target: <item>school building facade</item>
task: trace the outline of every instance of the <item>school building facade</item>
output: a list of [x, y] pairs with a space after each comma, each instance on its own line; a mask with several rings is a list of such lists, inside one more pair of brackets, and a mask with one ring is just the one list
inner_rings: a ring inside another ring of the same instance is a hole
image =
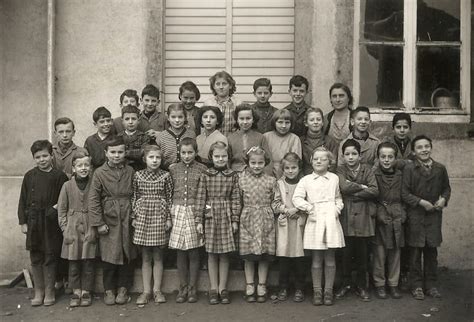
[[344, 82], [352, 88], [356, 104], [369, 106], [373, 113], [373, 133], [381, 138], [390, 131], [393, 112], [406, 111], [412, 114], [414, 134], [426, 134], [434, 139], [434, 158], [447, 166], [451, 181], [452, 196], [443, 218], [444, 242], [439, 251], [440, 265], [453, 269], [473, 269], [473, 242], [474, 140], [472, 72], [472, 0], [213, 0], [4, 0], [0, 2], [1, 64], [1, 139], [0, 193], [1, 197], [0, 224], [0, 279], [9, 277], [28, 266], [29, 261], [16, 215], [20, 187], [24, 173], [34, 165], [28, 148], [35, 139], [54, 138], [52, 125], [57, 117], [71, 117], [76, 125], [75, 142], [80, 146], [93, 131], [91, 112], [99, 106], [107, 106], [114, 115], [119, 115], [119, 94], [128, 88], [140, 90], [149, 82], [162, 89], [162, 107], [177, 100], [177, 87], [185, 80], [194, 80], [198, 85], [204, 98], [211, 94], [207, 78], [219, 70], [227, 70], [236, 78], [239, 97], [245, 101], [252, 101], [252, 83], [258, 76], [272, 79], [274, 93], [271, 101], [279, 107], [289, 103], [288, 80], [292, 74], [300, 74], [310, 79], [310, 93], [306, 102], [330, 112], [328, 89], [335, 82]]

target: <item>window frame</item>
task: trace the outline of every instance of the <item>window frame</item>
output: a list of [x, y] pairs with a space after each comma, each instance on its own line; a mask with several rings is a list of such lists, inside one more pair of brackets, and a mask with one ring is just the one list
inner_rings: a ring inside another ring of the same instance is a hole
[[[416, 106], [416, 58], [418, 45], [428, 45], [423, 42], [417, 42], [416, 38], [417, 32], [417, 1], [409, 0], [404, 0], [404, 19], [403, 52], [403, 108], [397, 107], [370, 107], [373, 121], [391, 121], [393, 113], [406, 112], [412, 114], [413, 121], [424, 122], [455, 123], [469, 123], [471, 111], [470, 93], [471, 89], [471, 67], [471, 1], [458, 0], [460, 4], [460, 40], [459, 44], [460, 52], [460, 108], [454, 109], [449, 109], [433, 110], [428, 107], [422, 107]], [[354, 7], [354, 27], [353, 50], [353, 87], [354, 105], [357, 106], [359, 102], [360, 92], [360, 46], [368, 43], [360, 40], [361, 0], [355, 0]], [[434, 42], [430, 45], [447, 45], [452, 44], [455, 42]], [[371, 42], [370, 43], [382, 44], [385, 42]]]

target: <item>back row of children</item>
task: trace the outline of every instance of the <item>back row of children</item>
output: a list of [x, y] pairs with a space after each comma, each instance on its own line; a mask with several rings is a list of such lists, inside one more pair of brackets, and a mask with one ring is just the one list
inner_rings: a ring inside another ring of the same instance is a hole
[[[209, 304], [230, 303], [227, 285], [230, 253], [238, 251], [245, 261], [246, 300], [264, 302], [268, 297], [266, 285], [269, 263], [278, 255], [280, 268], [278, 300], [286, 300], [288, 296], [290, 267], [296, 268], [294, 301], [304, 301], [304, 254], [310, 252], [312, 257], [313, 305], [332, 305], [334, 297], [343, 298], [353, 287], [351, 273], [354, 263], [357, 270], [356, 292], [362, 300], [368, 300], [368, 250], [372, 246], [374, 257], [372, 274], [378, 298], [387, 298], [386, 284], [393, 298], [399, 298], [400, 250], [407, 238], [413, 297], [422, 300], [425, 294], [440, 297], [437, 287], [437, 248], [441, 242], [441, 212], [450, 197], [449, 181], [445, 167], [431, 159], [432, 140], [423, 135], [410, 141], [411, 120], [408, 114], [395, 114], [393, 122], [394, 135], [381, 142], [368, 132], [370, 113], [364, 106], [349, 111], [351, 95], [346, 85], [334, 84], [329, 93], [334, 110], [325, 119], [321, 110], [307, 106], [304, 99], [309, 86], [305, 77], [295, 76], [290, 81], [291, 105], [278, 111], [267, 102], [272, 94], [269, 79], [259, 79], [253, 84], [257, 101], [253, 106], [234, 103], [235, 82], [229, 74], [221, 72], [210, 78], [216, 107], [209, 103], [198, 109], [194, 104], [199, 98], [199, 89], [190, 81], [180, 87], [181, 104], [169, 105], [166, 117], [156, 109], [159, 102], [159, 90], [148, 84], [142, 92], [143, 113], [138, 110], [138, 98], [135, 91], [127, 90], [122, 96], [122, 125], [102, 106], [92, 114], [98, 132], [86, 139], [85, 150], [73, 144], [74, 123], [63, 117], [54, 123], [59, 145], [53, 147], [48, 141], [36, 141], [30, 149], [38, 166], [25, 175], [19, 203], [19, 222], [27, 238], [36, 292], [31, 305], [54, 304], [54, 279], [57, 259], [61, 257], [69, 261], [69, 284], [73, 291], [70, 306], [90, 306], [94, 279], [94, 257], [99, 256], [102, 261], [105, 304], [127, 304], [133, 280], [133, 260], [137, 255], [137, 245], [142, 251], [143, 292], [136, 302], [141, 306], [152, 299], [159, 304], [167, 301], [161, 290], [163, 251], [166, 247], [177, 249], [177, 264], [180, 282], [177, 302], [197, 302], [196, 285], [199, 268], [199, 248], [204, 245], [207, 253], [210, 284]], [[335, 270], [335, 249], [342, 249], [343, 286], [333, 293]], [[425, 261], [424, 275], [421, 268], [422, 253]], [[409, 218], [405, 237], [403, 224]], [[253, 278], [257, 269], [258, 282]]]

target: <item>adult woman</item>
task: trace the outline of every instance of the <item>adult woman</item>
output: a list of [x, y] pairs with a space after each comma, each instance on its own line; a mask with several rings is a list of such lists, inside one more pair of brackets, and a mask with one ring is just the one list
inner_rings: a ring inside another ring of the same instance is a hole
[[341, 83], [334, 83], [329, 90], [329, 96], [333, 110], [325, 116], [325, 134], [330, 136], [336, 140], [338, 144], [349, 135], [352, 129], [350, 122], [350, 113], [353, 100], [352, 93], [348, 86]]

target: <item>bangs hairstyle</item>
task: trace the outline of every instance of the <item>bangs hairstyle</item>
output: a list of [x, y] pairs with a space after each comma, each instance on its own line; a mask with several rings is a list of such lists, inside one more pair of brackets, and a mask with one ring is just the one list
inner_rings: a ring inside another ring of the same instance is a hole
[[289, 88], [291, 91], [292, 86], [301, 87], [299, 86], [305, 85], [306, 89], [306, 91], [309, 91], [309, 83], [307, 79], [303, 76], [299, 75], [292, 76], [289, 82]]
[[192, 146], [195, 152], [197, 153], [198, 151], [198, 146], [196, 141], [194, 138], [186, 137], [179, 142], [178, 147], [178, 151], [181, 152], [181, 148], [184, 146]]
[[180, 101], [182, 97], [182, 95], [186, 90], [194, 93], [195, 95], [196, 101], [199, 101], [200, 97], [200, 92], [196, 84], [191, 81], [187, 81], [180, 85], [178, 97]]
[[353, 139], [349, 139], [345, 141], [342, 146], [342, 151], [343, 155], [346, 149], [346, 148], [350, 147], [354, 147], [357, 151], [360, 156], [361, 150], [361, 148], [360, 143]]
[[125, 96], [132, 98], [133, 98], [136, 100], [137, 106], [139, 103], [139, 97], [137, 91], [132, 89], [126, 89], [120, 96], [120, 102], [121, 106], [123, 102]]
[[137, 115], [137, 119], [140, 115], [140, 111], [137, 106], [131, 105], [130, 104], [125, 106], [124, 106], [121, 111], [121, 112], [122, 119], [125, 113], [135, 114]]
[[58, 125], [63, 125], [71, 123], [72, 125], [73, 131], [75, 130], [75, 126], [73, 121], [70, 118], [66, 117], [61, 117], [63, 118], [59, 118], [55, 121], [54, 126], [55, 132]]
[[252, 108], [250, 104], [244, 103], [243, 104], [239, 104], [234, 111], [234, 118], [235, 122], [234, 127], [238, 129], [239, 129], [239, 126], [237, 121], [238, 119], [238, 114], [242, 111], [251, 111], [252, 115], [253, 121], [251, 128], [254, 129], [258, 128], [257, 127], [257, 123], [259, 119], [259, 117], [256, 113], [254, 109]]
[[217, 141], [211, 145], [209, 151], [208, 155], [208, 159], [212, 164], [212, 159], [213, 153], [215, 150], [222, 149], [226, 150], [228, 157], [229, 162], [232, 158], [232, 155], [230, 147], [224, 142], [221, 141]]
[[425, 135], [418, 135], [413, 139], [411, 143], [411, 148], [413, 152], [414, 150], [416, 141], [423, 140], [423, 139], [429, 141], [431, 147], [432, 149], [432, 139]]
[[331, 99], [332, 91], [335, 89], [341, 89], [345, 92], [348, 97], [348, 104], [350, 107], [353, 103], [353, 97], [350, 88], [346, 85], [342, 83], [335, 83], [330, 87], [329, 92], [329, 96]]
[[326, 154], [330, 162], [330, 165], [335, 162], [335, 158], [334, 154], [325, 147], [324, 146], [320, 146], [320, 147], [315, 148], [312, 152], [310, 160], [312, 163], [314, 156], [314, 154], [317, 152], [326, 152]]
[[268, 154], [262, 147], [258, 146], [254, 146], [249, 148], [244, 156], [244, 161], [248, 166], [251, 155], [262, 155], [264, 156], [265, 166], [267, 166], [271, 161], [271, 160]]
[[34, 141], [30, 148], [32, 155], [34, 158], [34, 154], [38, 152], [46, 149], [51, 156], [53, 152], [53, 148], [52, 143], [47, 140], [37, 140], [35, 141]]
[[390, 142], [383, 142], [379, 144], [377, 148], [377, 157], [381, 156], [380, 155], [380, 150], [383, 148], [390, 148], [394, 150], [394, 154], [396, 158], [398, 154], [398, 149], [396, 145], [394, 143]]
[[271, 94], [272, 92], [272, 85], [270, 79], [266, 78], [260, 78], [256, 80], [255, 81], [253, 85], [253, 86], [254, 94], [258, 88], [261, 87], [267, 87], [269, 90]]
[[160, 92], [158, 88], [151, 84], [147, 84], [143, 89], [141, 95], [142, 98], [146, 95], [154, 97], [156, 97], [158, 100], [160, 96]]
[[142, 152], [143, 158], [145, 159], [150, 152], [154, 151], [158, 151], [162, 157], [162, 151], [160, 147], [156, 145], [155, 145], [148, 144], [143, 147]]
[[273, 113], [273, 115], [271, 119], [271, 128], [276, 131], [276, 129], [275, 125], [278, 119], [280, 119], [289, 120], [291, 123], [290, 128], [290, 132], [293, 127], [294, 121], [293, 117], [289, 110], [285, 109], [279, 109]]
[[104, 148], [105, 152], [106, 150], [107, 152], [109, 147], [114, 147], [122, 145], [125, 147], [125, 143], [122, 136], [117, 136], [119, 137], [114, 137], [114, 138], [106, 142]]
[[220, 71], [215, 74], [209, 78], [210, 86], [210, 88], [214, 96], [218, 95], [214, 88], [214, 84], [215, 84], [217, 78], [224, 78], [228, 82], [230, 86], [229, 91], [229, 97], [231, 97], [236, 91], [236, 83], [232, 76], [228, 73], [225, 71]]
[[308, 108], [304, 115], [304, 121], [307, 122], [308, 118], [310, 113], [320, 113], [322, 119], [324, 119], [324, 115], [323, 111], [319, 108], [315, 107], [312, 107]]
[[216, 129], [220, 128], [223, 122], [223, 115], [219, 108], [214, 106], [204, 106], [200, 108], [199, 109], [196, 118], [196, 131], [198, 136], [201, 132], [202, 124], [202, 117], [205, 112], [209, 111], [213, 111], [217, 118]]
[[396, 113], [393, 118], [392, 123], [392, 128], [394, 128], [396, 126], [397, 122], [402, 120], [406, 120], [410, 128], [412, 127], [412, 123], [411, 116], [407, 113]]
[[85, 158], [87, 157], [90, 165], [91, 161], [91, 159], [89, 155], [85, 152], [81, 151], [79, 151], [75, 153], [74, 154], [72, 158], [72, 166], [75, 166], [76, 161], [79, 159]]
[[94, 111], [92, 117], [95, 124], [100, 118], [111, 118], [111, 113], [106, 107], [102, 106], [100, 107], [99, 107]]
[[368, 113], [370, 119], [370, 111], [368, 107], [364, 106], [359, 106], [355, 109], [350, 111], [350, 118], [354, 119], [359, 112], [363, 112]]

